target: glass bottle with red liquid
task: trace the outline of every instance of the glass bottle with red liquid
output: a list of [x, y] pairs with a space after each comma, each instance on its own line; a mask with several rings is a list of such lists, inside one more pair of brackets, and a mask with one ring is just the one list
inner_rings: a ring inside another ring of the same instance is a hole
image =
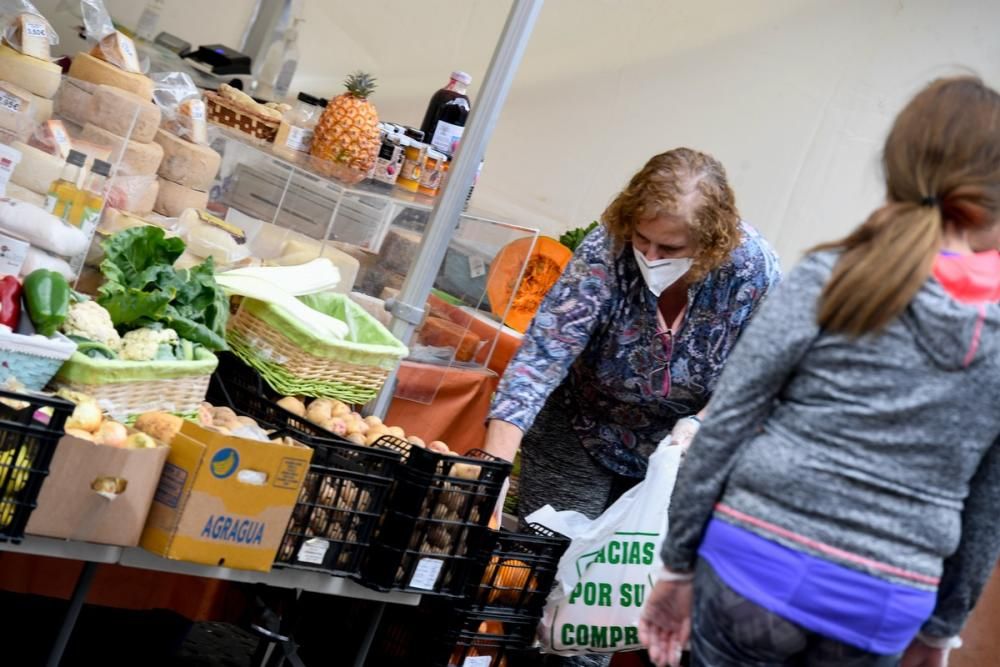
[[461, 138], [471, 108], [466, 88], [471, 82], [471, 76], [461, 71], [454, 71], [451, 75], [448, 85], [438, 91], [432, 96], [420, 129], [423, 131], [427, 144], [451, 157], [454, 153], [455, 147]]

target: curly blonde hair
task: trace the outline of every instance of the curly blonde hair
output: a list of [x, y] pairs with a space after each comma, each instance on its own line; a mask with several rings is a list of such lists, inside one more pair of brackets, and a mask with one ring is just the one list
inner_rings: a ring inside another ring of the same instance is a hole
[[695, 245], [694, 264], [688, 276], [691, 281], [698, 281], [727, 261], [741, 241], [740, 217], [736, 208], [734, 194], [728, 183], [723, 166], [712, 156], [687, 148], [678, 148], [653, 156], [604, 211], [601, 220], [611, 236], [622, 244], [631, 241], [638, 222], [665, 214], [679, 215], [687, 219]]

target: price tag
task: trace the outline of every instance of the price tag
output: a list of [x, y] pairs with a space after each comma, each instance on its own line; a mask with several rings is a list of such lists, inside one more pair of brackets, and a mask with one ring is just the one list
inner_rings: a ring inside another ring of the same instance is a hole
[[298, 553], [297, 558], [298, 561], [318, 565], [322, 565], [327, 551], [329, 547], [329, 542], [325, 540], [317, 538], [311, 538], [303, 543]]
[[433, 590], [444, 563], [441, 559], [427, 558], [423, 558], [418, 563], [409, 584], [411, 588], [426, 590]]
[[25, 259], [29, 248], [29, 243], [0, 234], [0, 275], [18, 275]]
[[492, 660], [490, 656], [474, 656], [472, 657], [467, 657], [463, 662], [463, 667], [490, 667]]
[[0, 107], [14, 113], [19, 113], [21, 110], [22, 100], [18, 97], [5, 92], [0, 92]]
[[477, 278], [486, 274], [486, 267], [483, 258], [479, 256], [469, 256], [470, 278]]
[[39, 37], [47, 37], [46, 27], [45, 24], [33, 22], [27, 22], [24, 26], [24, 34], [28, 36]]

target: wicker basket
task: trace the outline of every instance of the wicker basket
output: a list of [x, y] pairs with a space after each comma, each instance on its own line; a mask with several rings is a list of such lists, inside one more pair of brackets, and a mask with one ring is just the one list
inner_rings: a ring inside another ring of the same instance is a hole
[[219, 362], [213, 353], [198, 348], [195, 361], [157, 361], [143, 362], [93, 359], [79, 353], [75, 354], [61, 368], [53, 381], [53, 385], [81, 392], [94, 398], [109, 414], [118, 419], [127, 420], [149, 411], [166, 411], [179, 414], [194, 414], [207, 395], [210, 378]]
[[39, 391], [48, 383], [62, 365], [76, 351], [76, 344], [61, 334], [56, 334], [52, 339], [47, 339], [13, 333], [0, 332], [0, 383], [13, 378], [30, 390]]
[[273, 142], [280, 125], [280, 119], [269, 118], [240, 107], [218, 94], [209, 91], [204, 93], [208, 120], [213, 123], [233, 128], [267, 142]]
[[302, 301], [313, 308], [347, 322], [350, 332], [346, 340], [331, 341], [318, 338], [283, 309], [252, 299], [245, 299], [236, 315], [230, 318], [227, 333], [227, 339], [233, 351], [263, 376], [275, 391], [283, 394], [335, 398], [353, 404], [363, 404], [374, 398], [388, 376], [408, 353], [407, 348], [384, 327], [345, 295], [328, 293], [301, 297]]

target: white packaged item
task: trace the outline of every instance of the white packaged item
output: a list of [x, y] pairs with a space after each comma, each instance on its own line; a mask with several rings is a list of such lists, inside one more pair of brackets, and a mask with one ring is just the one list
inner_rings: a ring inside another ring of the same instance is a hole
[[0, 199], [0, 229], [26, 241], [34, 247], [40, 248], [62, 257], [72, 257], [87, 251], [88, 240], [80, 229], [67, 224], [38, 206], [4, 197]]
[[243, 230], [226, 222], [210, 213], [197, 209], [187, 209], [182, 212], [178, 220], [179, 227], [183, 234], [189, 253], [201, 258], [212, 257], [217, 266], [226, 266], [240, 261], [250, 256], [250, 248]]
[[0, 276], [5, 275], [18, 275], [26, 258], [30, 245], [26, 242], [11, 236], [0, 233]]
[[162, 127], [169, 133], [195, 144], [207, 144], [207, 116], [205, 104], [200, 97], [201, 93], [188, 74], [179, 72], [155, 73], [152, 77], [155, 87], [153, 95], [156, 103], [160, 108], [163, 116]]
[[75, 278], [74, 273], [68, 262], [58, 257], [56, 257], [36, 247], [30, 247], [23, 263], [20, 276], [26, 276], [38, 269], [45, 269], [59, 273], [69, 281]]
[[650, 595], [656, 573], [660, 568], [660, 548], [667, 533], [669, 504], [681, 459], [681, 448], [672, 446], [667, 437], [650, 458], [646, 478], [627, 492], [594, 521], [579, 512], [558, 511], [547, 505], [525, 518], [528, 523], [536, 523], [571, 538], [571, 543], [557, 566], [557, 583], [547, 601], [537, 635], [544, 652], [562, 655], [607, 654], [640, 649], [638, 626], [643, 601]]
[[10, 181], [6, 187], [6, 196], [10, 198], [43, 207], [46, 199], [46, 195], [33, 192]]

